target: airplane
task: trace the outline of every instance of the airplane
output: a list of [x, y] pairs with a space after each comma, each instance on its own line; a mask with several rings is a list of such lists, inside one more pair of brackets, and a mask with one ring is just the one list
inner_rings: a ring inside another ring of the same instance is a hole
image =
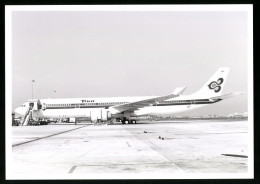
[[110, 121], [112, 122], [117, 119], [120, 119], [123, 124], [137, 124], [136, 117], [140, 116], [170, 114], [178, 113], [188, 111], [208, 105], [242, 94], [241, 92], [237, 92], [221, 95], [226, 81], [229, 70], [229, 67], [222, 67], [217, 70], [201, 89], [194, 93], [189, 95], [182, 95], [186, 88], [187, 87], [177, 87], [171, 94], [160, 96], [150, 96], [128, 97], [110, 97], [88, 98], [78, 98], [56, 99], [32, 99], [28, 100], [19, 107], [15, 109], [15, 112], [22, 117], [22, 125], [27, 125], [30, 118], [74, 118], [85, 117], [90, 118], [92, 122], [100, 122], [98, 121], [106, 122]]

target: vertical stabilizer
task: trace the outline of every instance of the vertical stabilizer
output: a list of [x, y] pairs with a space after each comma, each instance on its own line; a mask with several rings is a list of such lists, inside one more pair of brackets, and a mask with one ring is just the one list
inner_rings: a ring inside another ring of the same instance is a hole
[[227, 77], [229, 70], [229, 68], [227, 67], [221, 67], [223, 68], [219, 68], [213, 75], [205, 84], [199, 91], [194, 94], [194, 95], [198, 96], [209, 97], [220, 96], [222, 93]]

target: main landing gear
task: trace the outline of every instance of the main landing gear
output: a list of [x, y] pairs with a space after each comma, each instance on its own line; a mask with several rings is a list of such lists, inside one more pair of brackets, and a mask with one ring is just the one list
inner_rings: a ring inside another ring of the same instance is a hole
[[133, 120], [131, 120], [124, 118], [123, 117], [122, 124], [136, 124], [137, 122], [138, 121], [131, 119]]

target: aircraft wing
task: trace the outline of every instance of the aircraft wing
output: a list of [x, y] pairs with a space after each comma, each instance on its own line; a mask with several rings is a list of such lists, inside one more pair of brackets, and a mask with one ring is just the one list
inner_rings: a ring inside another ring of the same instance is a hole
[[217, 100], [221, 100], [233, 97], [239, 95], [243, 94], [243, 92], [233, 92], [235, 93], [231, 93], [223, 95], [210, 98], [210, 100], [214, 101]]
[[120, 105], [118, 105], [110, 107], [110, 108], [114, 109], [118, 111], [118, 113], [126, 111], [131, 111], [144, 107], [151, 106], [165, 100], [177, 97], [185, 91], [186, 87], [178, 87], [180, 88], [176, 88], [173, 93], [168, 95], [156, 97], [143, 100], [129, 103]]

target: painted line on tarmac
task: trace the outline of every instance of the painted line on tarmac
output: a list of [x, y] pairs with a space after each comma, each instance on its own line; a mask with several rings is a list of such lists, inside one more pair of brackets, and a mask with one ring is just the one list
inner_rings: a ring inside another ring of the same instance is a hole
[[[103, 167], [116, 166], [136, 166], [153, 165], [172, 165], [176, 166], [177, 164], [173, 162], [147, 162], [149, 163], [145, 162], [142, 162], [138, 163], [126, 163], [118, 164], [114, 163], [106, 164], [92, 164], [76, 165], [72, 166], [68, 173], [72, 173], [77, 169], [75, 168], [84, 167], [101, 167], [105, 168]], [[186, 172], [185, 170], [181, 170], [181, 171], [185, 171]]]
[[14, 144], [11, 146], [14, 147], [19, 146], [25, 144], [36, 141], [47, 138], [61, 134], [76, 130], [82, 128], [87, 127], [85, 126], [89, 126], [90, 125], [87, 125], [79, 127], [76, 128], [61, 132], [46, 136], [38, 138], [28, 141], [20, 143]]

